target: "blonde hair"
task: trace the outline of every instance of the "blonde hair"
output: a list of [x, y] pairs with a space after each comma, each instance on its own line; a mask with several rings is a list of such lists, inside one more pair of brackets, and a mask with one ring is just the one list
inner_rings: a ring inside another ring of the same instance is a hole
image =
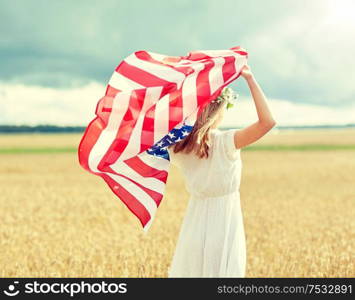
[[189, 135], [181, 141], [173, 145], [172, 144], [174, 153], [182, 151], [185, 153], [189, 153], [193, 151], [199, 158], [208, 157], [209, 155], [208, 151], [211, 145], [209, 138], [209, 134], [211, 127], [217, 119], [222, 110], [226, 107], [227, 102], [223, 99], [219, 102], [210, 102], [202, 111], [198, 117]]

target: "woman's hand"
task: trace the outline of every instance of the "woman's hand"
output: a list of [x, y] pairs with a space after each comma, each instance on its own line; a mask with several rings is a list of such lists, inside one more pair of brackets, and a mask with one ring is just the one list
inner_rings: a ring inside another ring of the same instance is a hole
[[251, 69], [247, 63], [242, 69], [241, 74], [242, 77], [247, 80], [253, 77], [253, 72], [252, 74]]

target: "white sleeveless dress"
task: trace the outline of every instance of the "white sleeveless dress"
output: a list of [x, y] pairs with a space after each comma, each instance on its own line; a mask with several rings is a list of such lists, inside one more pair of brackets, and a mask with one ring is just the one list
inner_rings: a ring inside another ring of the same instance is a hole
[[171, 163], [180, 168], [185, 178], [185, 184], [190, 196], [187, 208], [180, 231], [173, 259], [168, 271], [168, 277], [245, 277], [246, 265], [246, 244], [239, 188], [241, 180], [242, 168], [240, 149], [236, 149], [234, 143], [234, 134], [236, 129], [223, 130], [217, 129], [211, 129], [210, 134], [212, 144], [209, 150], [209, 158], [199, 159], [195, 154], [173, 153], [173, 148], [168, 148]]

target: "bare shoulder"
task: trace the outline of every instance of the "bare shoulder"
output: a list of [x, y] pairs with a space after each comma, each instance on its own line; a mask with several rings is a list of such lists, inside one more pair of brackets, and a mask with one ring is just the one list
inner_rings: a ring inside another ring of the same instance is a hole
[[236, 149], [240, 149], [249, 145], [259, 140], [260, 139], [270, 131], [275, 125], [276, 124], [272, 122], [266, 123], [256, 122], [244, 128], [240, 129], [233, 129], [234, 133], [234, 142]]

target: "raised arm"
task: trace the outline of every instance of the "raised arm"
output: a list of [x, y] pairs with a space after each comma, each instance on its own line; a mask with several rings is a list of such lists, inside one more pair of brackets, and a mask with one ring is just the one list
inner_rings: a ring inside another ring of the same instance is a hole
[[258, 117], [258, 121], [240, 130], [236, 130], [234, 138], [235, 145], [237, 149], [242, 148], [258, 140], [262, 137], [276, 125], [276, 122], [273, 117], [269, 109], [266, 98], [262, 90], [251, 71], [250, 67], [247, 64], [242, 70], [241, 76], [246, 80], [252, 95], [255, 105]]

